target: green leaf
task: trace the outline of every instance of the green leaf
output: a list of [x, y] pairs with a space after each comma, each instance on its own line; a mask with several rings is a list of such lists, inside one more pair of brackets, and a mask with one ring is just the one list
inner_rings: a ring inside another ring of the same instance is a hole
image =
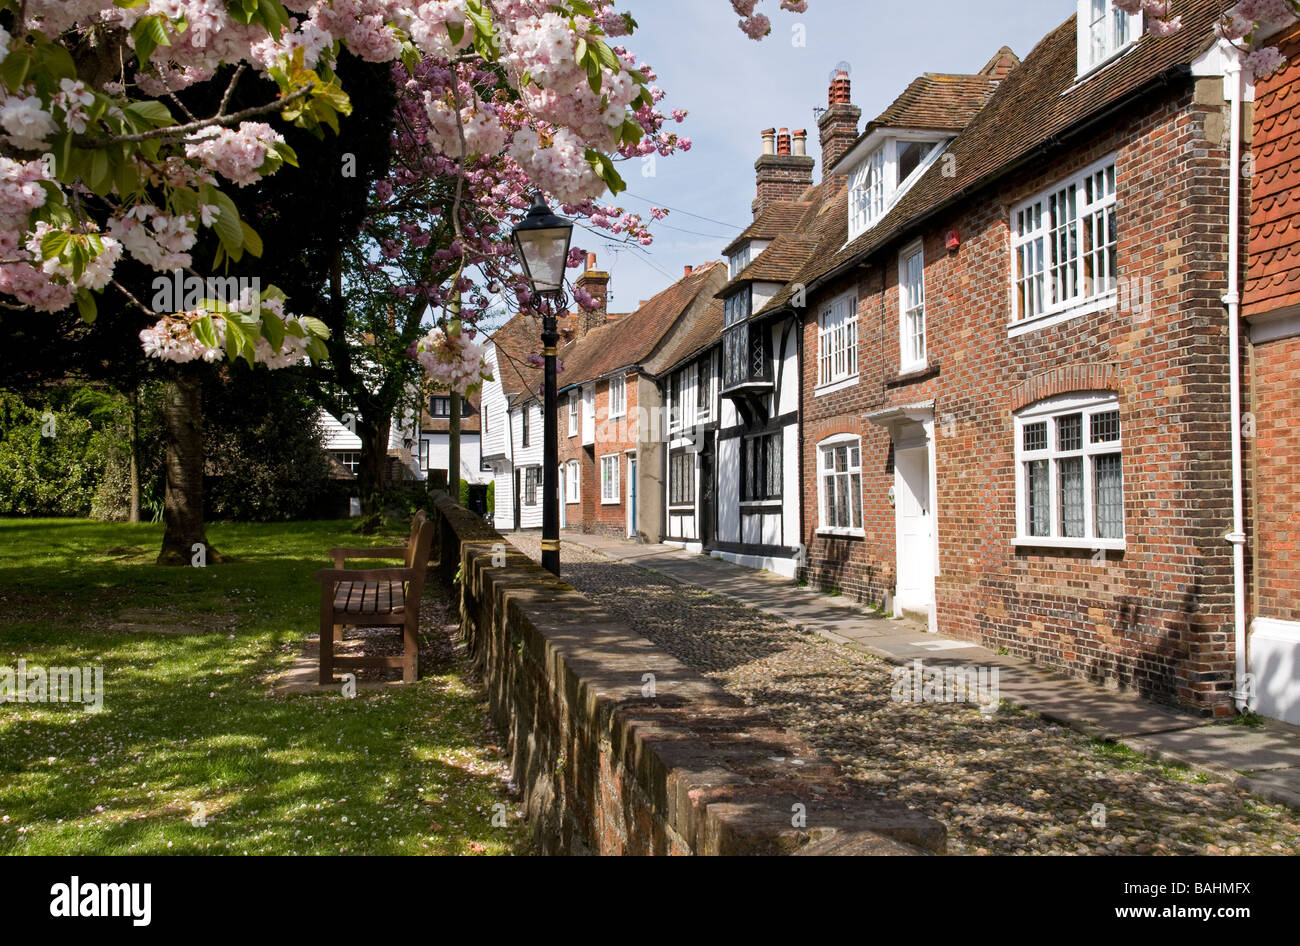
[[575, 47], [575, 61], [580, 65], [584, 65], [588, 54], [588, 44], [584, 38], [579, 37]]
[[280, 352], [285, 336], [285, 326], [276, 316], [269, 314], [262, 319], [261, 328], [261, 333], [267, 340], [275, 351]]
[[11, 92], [18, 92], [25, 84], [32, 62], [32, 51], [24, 47], [20, 47], [11, 51], [0, 65], [0, 78]]
[[86, 289], [82, 289], [77, 292], [75, 298], [81, 318], [85, 323], [93, 323], [97, 317], [97, 304], [93, 293]]
[[295, 150], [286, 143], [281, 142], [274, 145], [274, 150], [283, 161], [293, 167], [299, 167], [298, 157]]
[[71, 55], [65, 47], [57, 43], [42, 43], [37, 51], [41, 67], [56, 80], [67, 79], [75, 79], [77, 75], [76, 67]]
[[91, 156], [89, 177], [86, 182], [94, 193], [100, 196], [105, 196], [111, 191], [114, 180], [114, 169], [105, 150], [101, 149], [95, 149]]
[[141, 66], [146, 65], [157, 46], [171, 46], [170, 40], [163, 24], [163, 18], [159, 16], [149, 16], [139, 19], [130, 31], [135, 43], [137, 59]]
[[246, 251], [255, 257], [261, 258], [263, 254], [263, 242], [258, 233], [248, 224], [241, 220], [241, 224], [243, 236], [243, 246]]
[[325, 339], [330, 337], [330, 329], [320, 320], [311, 316], [303, 316], [300, 320], [314, 338]]
[[588, 57], [586, 65], [587, 69], [589, 85], [594, 94], [599, 94], [601, 89], [602, 77], [600, 66], [597, 60], [593, 57]]
[[223, 247], [237, 262], [242, 256], [244, 241], [242, 223], [238, 209], [231, 198], [216, 188], [211, 188], [204, 202], [219, 207], [219, 213], [212, 226]]
[[195, 338], [204, 345], [208, 347], [216, 347], [219, 340], [211, 315], [206, 315], [190, 324]]
[[41, 242], [41, 260], [45, 261], [60, 256], [67, 246], [71, 238], [68, 233], [60, 230], [52, 230], [45, 235]]
[[137, 117], [147, 123], [150, 128], [168, 127], [176, 124], [175, 120], [167, 106], [161, 102], [154, 100], [134, 102], [128, 105], [125, 110], [129, 115]]

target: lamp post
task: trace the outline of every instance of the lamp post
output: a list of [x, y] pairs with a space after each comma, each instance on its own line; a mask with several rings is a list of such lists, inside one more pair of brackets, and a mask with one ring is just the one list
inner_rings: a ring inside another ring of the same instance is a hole
[[556, 358], [558, 338], [556, 312], [565, 305], [564, 278], [573, 226], [571, 222], [552, 213], [543, 195], [538, 191], [526, 216], [513, 230], [512, 239], [533, 296], [542, 302], [538, 307], [543, 319], [542, 341], [544, 365], [543, 425], [544, 429], [542, 566], [557, 576], [560, 572], [559, 551], [558, 443], [556, 390], [557, 386]]

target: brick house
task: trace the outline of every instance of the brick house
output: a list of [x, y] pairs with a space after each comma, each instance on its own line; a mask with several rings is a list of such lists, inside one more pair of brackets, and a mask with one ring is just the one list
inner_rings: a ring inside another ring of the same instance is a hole
[[597, 532], [653, 542], [661, 539], [663, 483], [660, 457], [661, 393], [653, 368], [677, 331], [694, 324], [712, 301], [712, 294], [724, 280], [725, 267], [715, 262], [685, 272], [681, 279], [628, 314], [609, 317], [604, 311], [609, 276], [595, 269], [595, 254], [588, 254], [588, 269], [575, 283], [592, 295], [599, 308], [577, 315], [570, 341], [559, 350], [564, 369], [559, 382], [558, 432], [563, 527], [587, 533]]
[[1248, 655], [1261, 713], [1300, 725], [1300, 479], [1295, 472], [1300, 461], [1300, 256], [1300, 210], [1296, 189], [1300, 182], [1300, 137], [1296, 133], [1300, 110], [1300, 26], [1290, 25], [1264, 41], [1278, 47], [1289, 60], [1281, 71], [1256, 83], [1250, 163], [1251, 196], [1249, 262], [1242, 301], [1250, 345], [1250, 398], [1245, 404], [1245, 444], [1252, 481], [1249, 506], [1252, 616]]
[[846, 76], [836, 77], [820, 124], [826, 146], [818, 227], [792, 233], [818, 240], [810, 259], [767, 304], [768, 313], [797, 312], [802, 330], [801, 458], [803, 575], [811, 583], [921, 617], [938, 630], [1206, 714], [1228, 714], [1244, 683], [1236, 669], [1232, 422], [1228, 319], [1231, 150], [1227, 133], [1233, 52], [1216, 41], [1212, 27], [1224, 4], [1198, 0], [1173, 3], [1185, 27], [1171, 38], [1145, 37], [1141, 17], [1082, 0], [1079, 13], [1043, 39], [1021, 64], [1004, 48], [975, 76], [923, 75], [859, 134]]

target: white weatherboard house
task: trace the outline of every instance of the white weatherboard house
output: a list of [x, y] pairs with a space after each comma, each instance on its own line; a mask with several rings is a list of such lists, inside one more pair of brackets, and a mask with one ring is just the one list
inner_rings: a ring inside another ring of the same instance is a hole
[[520, 313], [493, 334], [487, 345], [486, 366], [494, 380], [484, 383], [480, 396], [481, 464], [490, 471], [494, 484], [494, 524], [499, 531], [540, 528], [542, 523], [543, 416], [538, 388], [542, 372], [526, 363], [527, 355], [536, 348], [541, 331], [538, 319]]

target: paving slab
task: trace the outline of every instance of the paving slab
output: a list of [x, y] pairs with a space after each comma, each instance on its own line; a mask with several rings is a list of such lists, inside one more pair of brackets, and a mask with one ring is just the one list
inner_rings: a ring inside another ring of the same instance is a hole
[[932, 634], [918, 621], [888, 618], [851, 600], [800, 588], [789, 579], [663, 545], [640, 544], [604, 536], [563, 533], [563, 540], [732, 600], [832, 640], [899, 664], [921, 659], [928, 665], [978, 665], [998, 668], [999, 694], [1003, 699], [1095, 737], [1122, 743], [1150, 757], [1186, 765], [1236, 783], [1273, 801], [1300, 809], [1300, 728], [1269, 720], [1263, 727], [1213, 725], [1213, 720], [1192, 716], [1142, 698], [1058, 673], [972, 643]]

